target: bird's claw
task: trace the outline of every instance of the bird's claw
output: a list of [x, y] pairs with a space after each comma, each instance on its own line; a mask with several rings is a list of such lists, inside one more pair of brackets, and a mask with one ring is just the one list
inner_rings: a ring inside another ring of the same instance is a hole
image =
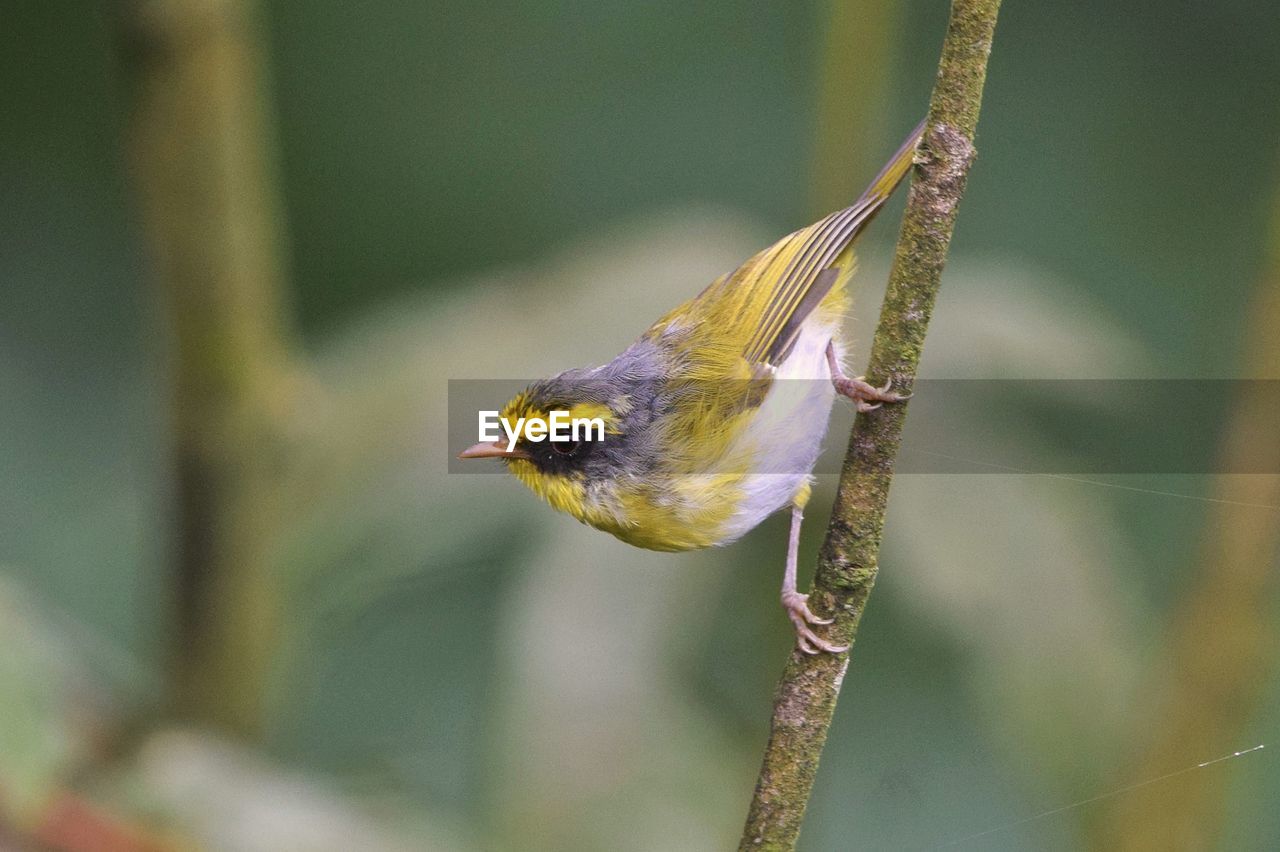
[[903, 395], [890, 391], [892, 379], [888, 380], [882, 388], [878, 388], [867, 382], [864, 375], [851, 379], [843, 374], [835, 349], [834, 342], [828, 342], [826, 356], [833, 385], [838, 393], [854, 401], [859, 412], [865, 412], [877, 409], [884, 403], [900, 402], [910, 398], [910, 394]]
[[808, 595], [796, 593], [783, 594], [782, 603], [796, 631], [797, 648], [806, 655], [815, 655], [820, 652], [836, 654], [846, 652], [850, 647], [836, 645], [820, 637], [811, 629], [810, 625], [830, 625], [834, 619], [820, 619], [812, 613], [807, 604]]
[[911, 395], [905, 395], [890, 391], [891, 380], [879, 389], [866, 381], [864, 377], [852, 378], [838, 376], [833, 380], [837, 392], [855, 402], [858, 411], [863, 412], [874, 410], [880, 407], [884, 403], [894, 403], [909, 399]]

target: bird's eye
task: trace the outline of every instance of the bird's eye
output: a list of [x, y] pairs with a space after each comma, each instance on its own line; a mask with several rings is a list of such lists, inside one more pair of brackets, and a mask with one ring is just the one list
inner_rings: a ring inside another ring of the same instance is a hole
[[550, 442], [552, 449], [558, 454], [564, 456], [571, 456], [578, 450], [581, 445], [580, 441], [571, 441], [554, 441]]

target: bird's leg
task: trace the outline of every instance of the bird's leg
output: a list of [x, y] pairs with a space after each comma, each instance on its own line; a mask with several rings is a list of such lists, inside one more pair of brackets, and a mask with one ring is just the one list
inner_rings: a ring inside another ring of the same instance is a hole
[[792, 514], [787, 556], [781, 595], [781, 602], [795, 628], [797, 645], [803, 653], [813, 655], [820, 650], [830, 653], [840, 653], [848, 650], [848, 646], [837, 646], [821, 638], [814, 633], [810, 625], [826, 625], [832, 623], [832, 619], [819, 619], [809, 609], [807, 603], [808, 596], [797, 592], [797, 566], [800, 530], [803, 517], [802, 507], [794, 504]]
[[836, 356], [833, 341], [829, 341], [826, 351], [826, 355], [833, 385], [838, 393], [854, 401], [859, 412], [874, 410], [885, 402], [897, 402], [910, 398], [910, 395], [903, 395], [889, 391], [890, 383], [881, 388], [877, 388], [865, 381], [863, 377], [851, 378], [844, 375]]

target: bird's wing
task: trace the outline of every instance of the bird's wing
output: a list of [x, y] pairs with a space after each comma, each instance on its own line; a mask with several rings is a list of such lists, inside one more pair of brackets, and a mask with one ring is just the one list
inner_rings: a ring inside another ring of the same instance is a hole
[[657, 345], [668, 357], [670, 370], [662, 380], [663, 396], [674, 415], [664, 418], [665, 427], [676, 435], [698, 435], [698, 441], [682, 457], [679, 440], [665, 441], [664, 463], [674, 469], [698, 470], [732, 444], [733, 437], [748, 425], [771, 386], [774, 367], [785, 361], [802, 325], [852, 265], [850, 246], [907, 174], [924, 124], [914, 131], [855, 204], [786, 237], [709, 286], [702, 293], [664, 316], [641, 339]]
[[712, 285], [676, 314], [693, 315], [714, 325], [720, 338], [732, 339], [748, 363], [778, 366], [788, 355], [804, 322], [852, 265], [851, 246], [907, 174], [924, 127], [923, 121], [908, 137], [856, 203], [784, 238]]

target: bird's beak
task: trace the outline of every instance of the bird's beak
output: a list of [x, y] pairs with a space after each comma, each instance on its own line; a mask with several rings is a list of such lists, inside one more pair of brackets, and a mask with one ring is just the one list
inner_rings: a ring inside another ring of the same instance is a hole
[[520, 449], [507, 450], [503, 442], [483, 443], [478, 443], [459, 453], [457, 458], [461, 459], [478, 458], [503, 458], [510, 459], [514, 458], [527, 459], [531, 458], [528, 453]]

